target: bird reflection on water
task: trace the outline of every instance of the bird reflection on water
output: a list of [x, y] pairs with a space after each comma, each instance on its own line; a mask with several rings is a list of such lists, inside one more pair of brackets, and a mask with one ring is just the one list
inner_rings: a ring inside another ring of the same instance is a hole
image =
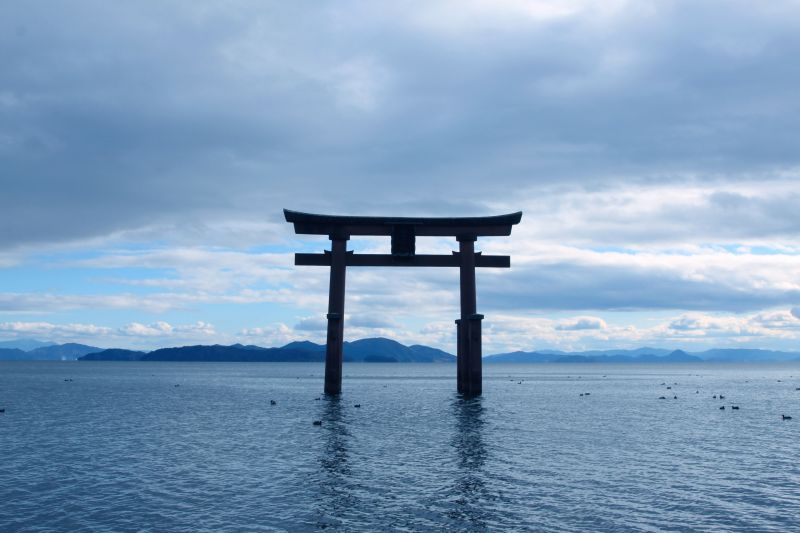
[[486, 529], [488, 516], [485, 507], [489, 496], [484, 473], [487, 451], [483, 437], [485, 408], [481, 397], [468, 398], [459, 396], [452, 402], [452, 410], [454, 415], [455, 427], [452, 443], [457, 455], [455, 478], [452, 486], [453, 506], [445, 513], [455, 528], [474, 531]]

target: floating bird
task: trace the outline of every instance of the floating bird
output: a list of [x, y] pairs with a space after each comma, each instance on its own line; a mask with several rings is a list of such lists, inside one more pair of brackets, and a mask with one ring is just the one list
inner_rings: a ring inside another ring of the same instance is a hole
[[311, 423], [315, 426], [320, 426], [322, 425], [322, 421], [320, 420], [316, 420]]
[[677, 395], [675, 395], [673, 399], [678, 399]]
[[664, 396], [660, 396], [659, 399], [662, 400], [663, 400], [667, 398]]
[[585, 395], [582, 393], [580, 393], [579, 396], [582, 397]]
[[5, 413], [5, 408], [0, 408], [0, 413]]
[[783, 420], [791, 420], [792, 418], [791, 416], [785, 415], [781, 414], [783, 415], [781, 415]]
[[672, 387], [671, 386], [667, 386], [666, 388], [667, 390], [671, 390]]
[[274, 400], [270, 400], [270, 405], [276, 405], [277, 402]]
[[317, 401], [321, 400], [321, 397], [317, 397], [316, 399], [315, 397], [315, 401]]
[[719, 399], [723, 399], [726, 397], [723, 395], [719, 395]]
[[591, 395], [589, 394], [591, 393], [588, 392], [584, 393], [586, 396]]
[[800, 391], [800, 387], [798, 387], [794, 390]]
[[355, 404], [354, 407], [356, 408], [360, 408], [361, 406], [361, 404]]
[[697, 393], [695, 394], [699, 394], [699, 390], [695, 392]]
[[739, 410], [739, 406], [732, 405], [731, 408], [731, 409], [735, 410]]
[[175, 384], [174, 387], [179, 387], [180, 385], [179, 384]]
[[721, 410], [725, 410], [725, 406], [720, 406], [719, 409]]
[[714, 394], [713, 399], [717, 399], [717, 396], [715, 395]]

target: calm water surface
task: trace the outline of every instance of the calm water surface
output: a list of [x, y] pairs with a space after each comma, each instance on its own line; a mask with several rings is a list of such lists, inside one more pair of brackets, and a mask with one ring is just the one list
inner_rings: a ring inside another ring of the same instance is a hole
[[[0, 531], [696, 531], [800, 531], [800, 369], [800, 365], [759, 366], [679, 365], [494, 365], [485, 367], [484, 396], [464, 401], [455, 394], [455, 365], [345, 364], [344, 393], [339, 401], [322, 397], [322, 364], [1, 362], [0, 371], [0, 479]], [[794, 414], [793, 421], [781, 421], [781, 413]]]

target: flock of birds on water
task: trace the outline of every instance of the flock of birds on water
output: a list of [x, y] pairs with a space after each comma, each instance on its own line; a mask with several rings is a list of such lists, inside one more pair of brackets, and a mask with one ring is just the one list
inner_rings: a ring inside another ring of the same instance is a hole
[[[781, 414], [781, 420], [792, 420], [792, 416], [784, 414]], [[713, 399], [718, 399], [722, 400], [726, 397], [721, 394], [713, 395]], [[666, 381], [659, 384], [666, 387], [666, 390], [672, 390], [672, 385], [667, 385]], [[740, 406], [731, 404], [730, 406], [731, 410], [740, 410]], [[579, 397], [591, 396], [590, 392], [579, 393]], [[662, 395], [657, 399], [661, 400], [665, 400], [668, 398]], [[725, 410], [727, 406], [721, 405], [718, 410]], [[673, 399], [677, 400], [678, 398], [677, 394], [673, 394]], [[516, 382], [521, 385], [525, 380], [521, 380]], [[800, 392], [800, 387], [796, 387], [795, 390]], [[694, 394], [699, 394], [700, 390], [696, 390]], [[511, 378], [509, 381], [513, 382], [517, 380]], [[678, 385], [678, 383], [674, 381], [673, 385]], [[783, 380], [776, 380], [780, 383]], [[606, 378], [606, 374], [601, 377]], [[566, 376], [569, 378], [572, 376]], [[749, 383], [749, 380], [745, 381]]]
[[[666, 381], [659, 384], [666, 387], [666, 390], [672, 390], [672, 386], [679, 384], [675, 382], [671, 385], [667, 385]], [[784, 414], [781, 414], [781, 419], [785, 421], [788, 420], [792, 420], [792, 416]], [[713, 395], [713, 399], [725, 400], [725, 396], [721, 394]], [[323, 421], [314, 419], [311, 423], [315, 426], [321, 426]], [[740, 406], [731, 404], [730, 406], [731, 410], [739, 410]], [[591, 392], [584, 392], [579, 394], [580, 397], [590, 396]], [[510, 379], [511, 382], [517, 381], [517, 384], [522, 384], [525, 380], [520, 380]], [[277, 405], [277, 401], [273, 399], [270, 400], [270, 405], [273, 406]], [[65, 378], [63, 382], [72, 382], [73, 378]], [[667, 400], [666, 396], [662, 395], [657, 399], [662, 400]], [[6, 410], [4, 407], [0, 409], [0, 414], [4, 414]], [[718, 410], [725, 410], [727, 406], [721, 405]], [[354, 408], [360, 408], [362, 404], [354, 404]], [[673, 394], [673, 399], [677, 400], [678, 398], [677, 394]], [[180, 387], [180, 384], [174, 384], [175, 388]], [[321, 400], [321, 396], [314, 399], [317, 401]], [[796, 387], [795, 390], [800, 392], [800, 387]], [[694, 394], [699, 394], [700, 390], [696, 390]], [[780, 383], [783, 380], [776, 380]], [[603, 378], [607, 377], [605, 374]]]

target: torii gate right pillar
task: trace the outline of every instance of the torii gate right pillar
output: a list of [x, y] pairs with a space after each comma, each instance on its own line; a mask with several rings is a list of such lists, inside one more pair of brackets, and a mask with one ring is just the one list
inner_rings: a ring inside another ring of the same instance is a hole
[[457, 237], [459, 244], [460, 270], [460, 298], [461, 318], [456, 321], [457, 327], [457, 388], [460, 393], [471, 396], [482, 394], [482, 356], [481, 323], [483, 315], [477, 314], [475, 265], [475, 257], [474, 244], [476, 239], [475, 235], [461, 235]]

